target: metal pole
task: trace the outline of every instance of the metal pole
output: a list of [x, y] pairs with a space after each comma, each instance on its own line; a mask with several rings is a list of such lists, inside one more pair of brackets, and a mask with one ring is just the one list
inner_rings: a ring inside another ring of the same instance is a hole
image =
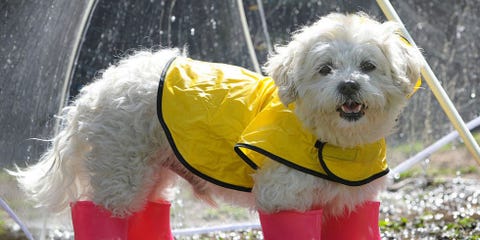
[[21, 230], [25, 233], [26, 237], [30, 240], [34, 240], [33, 236], [32, 235], [26, 226], [14, 212], [2, 198], [0, 196], [0, 207], [2, 207], [16, 223], [20, 226]]
[[[392, 171], [394, 177], [399, 174], [409, 169], [416, 164], [421, 161], [428, 158], [432, 154], [440, 149], [458, 137], [459, 135], [457, 131], [454, 131], [446, 135], [434, 143], [413, 156], [397, 165]], [[471, 121], [466, 124], [469, 129], [472, 129], [480, 126], [480, 116]]]
[[251, 37], [249, 30], [248, 24], [243, 6], [243, 4], [242, 0], [237, 0], [237, 7], [239, 11], [240, 18], [244, 35], [246, 42], [249, 54], [254, 68], [257, 73], [261, 74], [261, 70], [255, 51]]
[[[476, 160], [479, 165], [480, 163], [480, 148], [450, 99], [441, 85], [439, 81], [433, 72], [427, 61], [423, 58], [424, 65], [422, 69], [421, 73], [426, 82], [429, 86], [437, 100], [452, 124], [463, 140], [467, 148]], [[377, 0], [377, 3], [388, 20], [397, 22], [401, 25], [401, 29], [404, 37], [416, 48], [416, 45], [400, 18], [391, 4], [389, 0]]]

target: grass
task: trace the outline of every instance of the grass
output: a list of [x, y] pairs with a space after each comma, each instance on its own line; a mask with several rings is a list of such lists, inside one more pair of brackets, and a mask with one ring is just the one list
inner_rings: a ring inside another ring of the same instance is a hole
[[[399, 174], [395, 179], [395, 181], [400, 181], [414, 177], [419, 176], [427, 176], [430, 178], [437, 178], [450, 177], [472, 175], [480, 175], [480, 167], [476, 164], [465, 166], [451, 167], [447, 167], [435, 166], [435, 163], [431, 163], [431, 167], [416, 166]], [[434, 160], [431, 161], [434, 162]]]
[[236, 221], [247, 221], [249, 218], [248, 212], [241, 208], [229, 205], [223, 205], [217, 208], [209, 208], [203, 216], [203, 220], [208, 221], [217, 220], [221, 220], [226, 216]]
[[[479, 165], [472, 160], [467, 163], [466, 158], [471, 158], [473, 159], [466, 149], [463, 143], [454, 142], [446, 145], [433, 154], [426, 160], [422, 163], [415, 166], [408, 170], [401, 173], [395, 180], [399, 181], [416, 176], [427, 176], [431, 178], [442, 177], [451, 177], [469, 175], [476, 175], [480, 174], [480, 170]], [[415, 154], [423, 150], [423, 144], [417, 140], [416, 142], [399, 145], [392, 148], [392, 152], [396, 157], [397, 163], [392, 164], [397, 165], [399, 160], [404, 161], [408, 155]], [[473, 135], [477, 142], [480, 142], [480, 132], [478, 132], [473, 134]]]
[[[395, 152], [406, 154], [417, 153], [421, 151], [426, 147], [424, 143], [421, 141], [412, 141], [414, 142], [403, 143], [405, 144], [400, 144], [392, 148], [392, 151]], [[439, 152], [442, 152], [450, 150], [455, 146], [460, 145], [461, 147], [465, 147], [464, 143], [459, 144], [454, 141], [453, 143], [451, 142], [439, 149]], [[477, 143], [480, 143], [480, 132], [476, 132], [478, 133], [472, 133], [473, 136]]]
[[[399, 236], [403, 233], [411, 231], [412, 229], [419, 230], [419, 233], [423, 231], [422, 229], [432, 228], [431, 226], [435, 224], [439, 225], [437, 231], [424, 231], [423, 235], [424, 238], [435, 237], [435, 239], [455, 239], [476, 240], [480, 240], [480, 232], [474, 231], [477, 227], [479, 220], [471, 217], [462, 218], [458, 218], [451, 222], [444, 222], [435, 218], [435, 216], [430, 213], [426, 213], [425, 215], [409, 219], [405, 217], [401, 217], [397, 219], [391, 220], [392, 219], [381, 220], [379, 224], [381, 232], [386, 233], [386, 232], [395, 233]], [[443, 226], [437, 223], [439, 222], [443, 222]], [[419, 234], [417, 233], [417, 238]], [[387, 237], [386, 239], [391, 239]]]
[[[23, 221], [29, 219], [38, 212], [33, 210], [34, 208], [31, 202], [26, 200], [25, 196], [18, 187], [15, 178], [10, 175], [6, 172], [0, 169], [0, 195], [5, 201], [15, 212]], [[0, 240], [14, 240], [27, 239], [22, 231], [17, 231], [16, 229], [12, 229], [13, 220], [9, 217], [7, 213], [0, 206]]]
[[6, 216], [6, 214], [2, 212], [0, 212], [0, 239], [4, 239], [1, 236], [5, 235], [7, 231], [7, 227], [5, 222]]
[[424, 144], [423, 143], [419, 141], [416, 141], [412, 143], [407, 143], [398, 145], [393, 148], [392, 149], [393, 152], [397, 152], [405, 154], [409, 154], [413, 152], [415, 153], [419, 152], [425, 148]]
[[6, 218], [7, 220], [7, 214], [4, 212], [0, 211], [0, 239], [3, 240], [24, 240], [26, 239], [21, 232], [12, 231], [8, 226], [5, 220]]

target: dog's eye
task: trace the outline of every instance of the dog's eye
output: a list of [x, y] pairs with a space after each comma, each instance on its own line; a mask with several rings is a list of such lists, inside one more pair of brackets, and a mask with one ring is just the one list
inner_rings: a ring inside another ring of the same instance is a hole
[[319, 71], [320, 74], [325, 76], [326, 75], [330, 74], [332, 72], [332, 68], [331, 65], [327, 64], [323, 65], [322, 65]]
[[376, 69], [376, 66], [372, 63], [368, 61], [366, 61], [361, 63], [360, 68], [363, 72], [370, 72]]

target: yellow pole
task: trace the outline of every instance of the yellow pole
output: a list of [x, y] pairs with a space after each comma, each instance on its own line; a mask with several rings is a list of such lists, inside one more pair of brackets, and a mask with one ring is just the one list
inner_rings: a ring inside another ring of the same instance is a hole
[[[424, 65], [422, 69], [421, 73], [426, 82], [429, 86], [437, 100], [452, 124], [463, 140], [467, 148], [476, 160], [479, 165], [480, 163], [480, 148], [456, 109], [438, 80], [427, 61], [423, 58]], [[402, 31], [403, 35], [412, 45], [416, 47], [416, 45], [400, 18], [391, 4], [389, 0], [377, 0], [377, 3], [388, 20], [398, 22], [402, 27]]]

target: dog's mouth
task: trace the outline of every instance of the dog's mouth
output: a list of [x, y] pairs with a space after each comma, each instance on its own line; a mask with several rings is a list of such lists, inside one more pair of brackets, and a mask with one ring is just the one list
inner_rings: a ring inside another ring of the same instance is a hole
[[346, 102], [337, 108], [337, 110], [339, 113], [341, 118], [351, 122], [359, 120], [359, 119], [365, 115], [365, 109], [367, 108], [365, 104], [359, 103], [352, 100], [347, 100]]

